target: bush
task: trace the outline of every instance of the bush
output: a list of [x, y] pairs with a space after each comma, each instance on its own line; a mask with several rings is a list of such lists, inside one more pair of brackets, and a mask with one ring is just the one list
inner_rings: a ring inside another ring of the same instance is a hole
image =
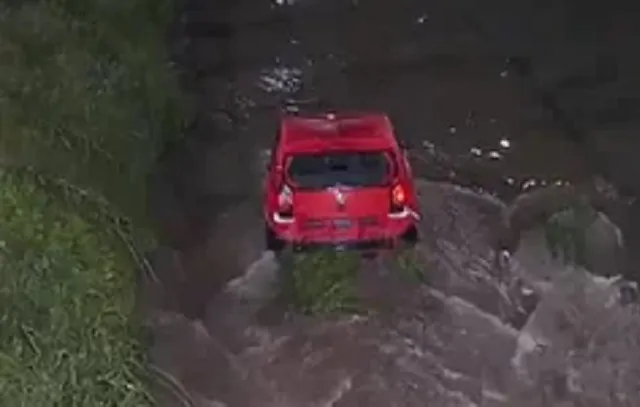
[[282, 267], [285, 278], [285, 291], [286, 298], [296, 310], [308, 315], [324, 315], [342, 312], [352, 312], [357, 309], [356, 286], [357, 275], [360, 265], [360, 258], [357, 253], [346, 251], [322, 250], [305, 253], [289, 253], [284, 256]]

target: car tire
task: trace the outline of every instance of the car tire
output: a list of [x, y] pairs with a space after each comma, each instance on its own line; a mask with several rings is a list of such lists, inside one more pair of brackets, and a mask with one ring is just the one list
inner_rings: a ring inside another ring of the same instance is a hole
[[267, 225], [265, 225], [265, 241], [266, 249], [272, 251], [278, 255], [285, 247], [285, 242], [282, 240], [277, 238], [275, 234], [271, 228]]
[[402, 241], [407, 244], [411, 246], [415, 245], [419, 240], [419, 235], [418, 230], [416, 226], [411, 226], [402, 236]]

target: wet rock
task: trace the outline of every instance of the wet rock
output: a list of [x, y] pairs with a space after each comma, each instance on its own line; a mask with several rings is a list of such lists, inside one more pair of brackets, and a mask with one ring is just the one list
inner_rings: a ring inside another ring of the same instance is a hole
[[609, 219], [606, 215], [598, 212], [597, 217], [591, 225], [585, 230], [585, 243], [586, 245], [585, 258], [583, 263], [584, 267], [594, 274], [604, 276], [613, 276], [622, 274], [624, 271], [624, 258], [626, 249], [621, 230], [614, 224]]
[[[584, 258], [578, 259], [580, 264], [594, 274], [604, 276], [620, 275], [623, 271], [623, 264], [625, 257], [625, 249], [621, 231], [616, 225], [611, 222], [607, 216], [598, 212], [590, 225], [584, 229], [585, 242]], [[517, 252], [514, 257], [520, 265], [528, 271], [527, 275], [531, 282], [542, 287], [565, 269], [566, 265], [564, 259], [554, 257], [549, 249], [549, 243], [545, 234], [545, 226], [540, 226], [527, 231], [521, 234], [520, 245], [527, 248]]]
[[638, 403], [637, 394], [629, 385], [639, 380], [640, 345], [637, 334], [640, 330], [640, 320], [637, 313], [621, 306], [618, 300], [618, 289], [613, 281], [594, 277], [582, 268], [568, 269], [555, 278], [518, 338], [518, 348], [512, 360], [516, 370], [527, 383], [528, 388], [536, 390], [545, 397], [537, 405], [549, 405], [561, 401], [581, 403], [595, 403], [587, 405], [609, 406], [624, 401], [633, 405]]
[[[512, 361], [515, 370], [526, 384], [516, 400], [524, 394], [530, 394], [526, 406], [556, 405], [562, 402], [571, 405], [586, 402], [604, 406], [619, 402], [616, 397], [630, 397], [635, 394], [621, 384], [636, 380], [638, 372], [625, 367], [628, 363], [635, 364], [640, 350], [638, 341], [628, 341], [628, 331], [640, 330], [640, 319], [623, 305], [623, 287], [631, 287], [619, 277], [623, 243], [620, 229], [600, 212], [586, 230], [586, 257], [580, 262], [585, 268], [552, 256], [542, 226], [522, 235], [521, 245], [514, 257], [512, 272], [522, 275], [536, 288], [541, 299], [518, 336], [518, 346]], [[613, 386], [619, 389], [613, 397], [608, 390]], [[616, 278], [599, 277], [612, 275]]]
[[[449, 184], [420, 181], [417, 185], [421, 203], [421, 210], [424, 221], [420, 226], [420, 232], [423, 237], [421, 244], [425, 253], [421, 261], [432, 286], [448, 295], [459, 297], [492, 315], [499, 315], [505, 311], [505, 304], [511, 302], [495, 260], [495, 254], [490, 242], [495, 225], [499, 224], [505, 205], [493, 196]], [[511, 317], [504, 314], [505, 319]]]
[[268, 251], [262, 253], [261, 257], [250, 265], [245, 274], [238, 277], [230, 282], [226, 285], [225, 292], [237, 299], [256, 302], [265, 302], [273, 300], [279, 292], [279, 265], [273, 252]]

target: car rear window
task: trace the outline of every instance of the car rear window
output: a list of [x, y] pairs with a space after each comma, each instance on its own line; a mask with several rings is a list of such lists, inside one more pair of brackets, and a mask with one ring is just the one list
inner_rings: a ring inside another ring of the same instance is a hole
[[357, 187], [365, 187], [380, 186], [387, 183], [390, 175], [391, 167], [387, 153], [383, 152], [333, 152], [320, 154], [299, 154], [291, 156], [287, 170], [288, 178], [296, 187], [306, 189], [321, 189], [338, 185]]

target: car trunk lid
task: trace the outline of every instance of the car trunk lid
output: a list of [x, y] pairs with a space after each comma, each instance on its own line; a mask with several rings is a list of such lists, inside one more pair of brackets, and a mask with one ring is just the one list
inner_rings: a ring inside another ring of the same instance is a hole
[[330, 232], [336, 234], [350, 235], [356, 238], [366, 231], [381, 227], [384, 223], [389, 210], [389, 191], [387, 187], [347, 188], [334, 187], [319, 191], [295, 191], [294, 196], [294, 215], [299, 228], [305, 233], [325, 233]]

